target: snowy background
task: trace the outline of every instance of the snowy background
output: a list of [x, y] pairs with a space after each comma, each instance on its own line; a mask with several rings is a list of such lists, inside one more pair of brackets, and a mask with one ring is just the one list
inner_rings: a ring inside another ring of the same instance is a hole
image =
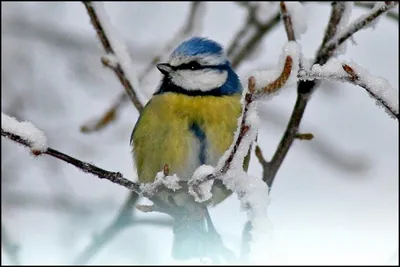
[[[315, 137], [312, 141], [295, 141], [279, 171], [272, 190], [269, 218], [273, 225], [271, 241], [265, 246], [265, 258], [255, 260], [259, 263], [294, 264], [398, 264], [398, 210], [399, 144], [398, 121], [391, 119], [368, 95], [362, 88], [340, 83], [324, 83], [311, 100], [301, 125], [300, 132], [312, 132]], [[83, 5], [79, 2], [61, 3], [2, 3], [2, 81], [1, 96], [2, 112], [22, 120], [29, 120], [46, 133], [49, 146], [106, 169], [121, 172], [128, 178], [135, 178], [130, 152], [129, 139], [138, 114], [134, 106], [126, 105], [117, 120], [104, 130], [90, 134], [82, 134], [79, 129], [84, 122], [103, 113], [123, 89], [114, 74], [100, 64], [101, 48]], [[20, 246], [19, 259], [24, 264], [68, 264], [100, 232], [113, 220], [128, 193], [126, 189], [84, 173], [71, 166], [46, 156], [35, 158], [31, 156], [28, 149], [2, 138], [2, 198], [2, 223], [11, 239]], [[182, 2], [166, 3], [115, 2], [104, 5], [112, 22], [126, 41], [137, 70], [142, 70], [182, 24], [187, 15], [189, 4]], [[169, 257], [173, 234], [170, 228], [152, 225], [137, 224], [125, 230], [109, 243], [91, 260], [90, 264], [104, 264], [177, 263]], [[352, 60], [376, 76], [383, 76], [398, 91], [399, 45], [398, 22], [383, 17], [375, 29], [368, 29], [355, 34], [356, 46], [348, 42], [347, 51], [340, 59]], [[272, 155], [283, 133], [294, 104], [296, 92], [295, 88], [285, 91], [271, 101], [263, 103], [260, 108], [262, 127], [259, 134], [259, 143], [267, 159]], [[245, 16], [245, 10], [235, 3], [208, 3], [201, 34], [227, 46]], [[211, 211], [212, 218], [227, 247], [239, 252], [242, 228], [246, 217], [236, 196], [232, 196]], [[256, 55], [241, 65], [238, 72], [244, 81], [250, 71], [275, 65], [282, 47], [287, 40], [283, 25], [279, 25], [264, 38]], [[320, 44], [330, 12], [330, 4], [307, 3], [305, 7], [308, 29], [299, 41], [305, 56], [311, 58]], [[141, 86], [142, 97], [149, 99], [155, 90], [161, 76], [156, 69]], [[253, 155], [250, 167], [251, 175], [261, 175], [261, 168]], [[136, 212], [137, 218], [168, 218], [164, 215]], [[356, 18], [367, 10], [355, 6], [352, 17]], [[2, 249], [2, 265], [10, 262]]]

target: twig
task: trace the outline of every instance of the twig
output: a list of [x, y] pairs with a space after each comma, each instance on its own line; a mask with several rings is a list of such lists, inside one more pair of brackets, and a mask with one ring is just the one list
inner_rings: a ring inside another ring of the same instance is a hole
[[332, 39], [335, 35], [337, 31], [337, 27], [339, 24], [343, 16], [345, 9], [345, 3], [340, 1], [332, 1], [332, 6], [330, 18], [327, 28], [326, 28], [323, 40], [318, 50], [317, 49], [317, 54], [320, 54], [322, 49], [325, 47], [326, 43]]
[[[290, 119], [284, 134], [269, 164], [266, 177], [269, 188], [271, 189], [275, 177], [286, 155], [294, 140], [297, 133], [306, 107], [311, 93], [316, 85], [315, 81], [302, 81], [298, 83], [297, 91], [298, 91], [296, 102]], [[363, 20], [357, 22], [348, 27], [349, 30], [343, 32], [334, 42], [330, 41], [324, 48], [320, 50], [315, 59], [314, 64], [324, 65], [332, 55], [334, 50], [341, 44], [356, 32], [369, 24], [391, 7], [395, 6], [398, 3], [391, 2], [383, 8], [378, 10], [373, 10], [373, 12]], [[331, 18], [329, 23], [333, 23], [334, 19]], [[332, 11], [331, 16], [335, 13]]]
[[287, 35], [288, 40], [291, 41], [295, 41], [295, 37], [293, 28], [292, 21], [290, 15], [287, 10], [284, 1], [281, 1], [280, 4], [281, 11], [282, 17]]
[[[157, 63], [180, 42], [191, 35], [195, 30], [196, 25], [196, 21], [202, 18], [201, 16], [202, 7], [206, 4], [203, 2], [191, 2], [191, 5], [188, 16], [181, 28], [177, 32], [173, 37], [162, 49], [149, 63], [147, 67], [143, 69], [139, 76], [139, 84], [146, 78], [150, 71], [154, 69]], [[81, 128], [82, 132], [88, 133], [100, 130], [116, 119], [119, 109], [126, 103], [129, 98], [127, 94], [124, 92], [118, 96], [116, 100], [106, 111], [100, 118], [92, 119], [84, 124]], [[142, 109], [138, 109], [139, 112]]]
[[[83, 3], [85, 6], [90, 17], [92, 24], [95, 29], [100, 40], [104, 48], [106, 53], [116, 55], [114, 50], [109, 39], [105, 32], [104, 28], [100, 21], [95, 9], [93, 6], [92, 2], [84, 1]], [[128, 95], [133, 104], [139, 112], [142, 110], [143, 106], [138, 97], [130, 81], [127, 79], [125, 71], [121, 68], [121, 62], [119, 62], [117, 66], [113, 69], [119, 80], [123, 86], [127, 95]]]
[[19, 246], [14, 243], [9, 236], [3, 223], [1, 225], [1, 233], [2, 247], [7, 255], [9, 260], [12, 265], [19, 265], [21, 264], [18, 257]]
[[313, 139], [314, 137], [314, 135], [310, 133], [296, 133], [295, 138], [301, 140], [306, 140], [308, 141]]
[[[355, 6], [366, 8], [372, 9], [376, 5], [373, 3], [359, 2], [355, 2]], [[388, 13], [387, 11], [387, 17], [395, 21], [395, 22], [399, 22], [399, 14], [394, 12], [389, 11]]]
[[[140, 185], [125, 178], [124, 178], [122, 174], [118, 172], [112, 172], [105, 170], [86, 162], [84, 162], [61, 152], [57, 150], [53, 149], [49, 147], [43, 153], [73, 165], [79, 169], [86, 173], [90, 173], [100, 178], [101, 179], [105, 179], [122, 186], [132, 191], [136, 192], [140, 192]], [[21, 144], [27, 147], [30, 147], [30, 143], [13, 133], [7, 132], [2, 129], [0, 134], [5, 137]]]
[[318, 54], [317, 59], [315, 63], [317, 63], [321, 65], [326, 63], [328, 59], [332, 56], [333, 52], [343, 43], [350, 38], [353, 34], [369, 25], [380, 16], [398, 4], [398, 2], [385, 2], [385, 4], [380, 7], [379, 6], [374, 8], [366, 15], [361, 16], [360, 18], [351, 23], [344, 29], [342, 33], [338, 34], [327, 43], [322, 50], [320, 54]]
[[[355, 85], [359, 86], [363, 88], [382, 106], [383, 106], [391, 117], [399, 119], [398, 108], [398, 95], [393, 94], [397, 91], [392, 88], [382, 79], [380, 79], [379, 87], [380, 85], [384, 89], [375, 88], [370, 82], [366, 81], [364, 77], [360, 77], [352, 67], [346, 63], [342, 63], [341, 65], [345, 73], [345, 75], [339, 73], [323, 72], [318, 71], [318, 72], [302, 70], [299, 74], [299, 79], [307, 80], [314, 79], [324, 79], [333, 81], [348, 82]], [[375, 76], [373, 79], [374, 80], [378, 79]], [[371, 76], [367, 79], [371, 80]], [[359, 74], [362, 71], [358, 70]], [[396, 101], [397, 99], [397, 103], [393, 103]]]

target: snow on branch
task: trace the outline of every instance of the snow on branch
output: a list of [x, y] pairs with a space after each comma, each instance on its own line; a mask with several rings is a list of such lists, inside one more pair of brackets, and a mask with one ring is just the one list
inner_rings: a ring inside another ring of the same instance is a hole
[[14, 134], [14, 135], [18, 135], [21, 140], [24, 144], [30, 148], [33, 154], [38, 155], [46, 151], [48, 147], [47, 144], [47, 139], [44, 133], [40, 130], [34, 125], [30, 122], [19, 122], [14, 118], [2, 113], [1, 116], [1, 122], [2, 134], [3, 136], [3, 131]]
[[[395, 1], [393, 2], [377, 2], [374, 8], [365, 14], [361, 16], [349, 24], [334, 35], [325, 45], [321, 50], [321, 54], [325, 56], [331, 56], [335, 50], [355, 33], [360, 30], [366, 28], [375, 26], [378, 20], [381, 16], [392, 8], [399, 4]], [[319, 60], [315, 63], [323, 64], [327, 61], [321, 63]]]
[[143, 105], [139, 99], [136, 91], [139, 91], [139, 82], [134, 69], [130, 56], [124, 43], [113, 26], [110, 22], [103, 5], [101, 2], [97, 2], [83, 1], [84, 4], [90, 17], [92, 24], [95, 29], [100, 40], [107, 54], [114, 56], [115, 60], [118, 64], [112, 68], [124, 87], [127, 94], [136, 108], [140, 111], [143, 107]]
[[[192, 36], [199, 34], [201, 30], [202, 22], [205, 16], [204, 17], [206, 2], [191, 2], [189, 13], [183, 25], [165, 46], [160, 51], [157, 55], [152, 58], [147, 66], [143, 69], [139, 75], [139, 84], [143, 81], [151, 71], [155, 68], [156, 64], [165, 58], [177, 44]], [[102, 129], [110, 123], [115, 120], [118, 111], [123, 104], [129, 99], [129, 95], [124, 92], [117, 97], [115, 102], [98, 118], [92, 119], [87, 122], [81, 127], [81, 131], [85, 133], [93, 132]], [[103, 64], [116, 72], [117, 62], [118, 64], [117, 58], [111, 54], [107, 54], [101, 58]], [[121, 84], [125, 87], [125, 83]], [[140, 109], [138, 109], [139, 113]]]
[[289, 41], [295, 41], [296, 39], [300, 39], [300, 35], [306, 32], [307, 26], [305, 14], [303, 6], [300, 2], [287, 2], [281, 1], [280, 6], [282, 17], [285, 27], [287, 35]]
[[257, 72], [249, 78], [247, 87], [248, 89], [244, 94], [242, 100], [242, 115], [238, 120], [238, 128], [235, 134], [234, 141], [230, 147], [220, 159], [215, 169], [208, 168], [201, 173], [204, 175], [198, 175], [188, 181], [189, 193], [193, 195], [197, 201], [207, 201], [210, 195], [206, 190], [210, 190], [210, 186], [205, 190], [198, 187], [207, 182], [222, 181], [226, 188], [236, 193], [242, 205], [242, 208], [247, 211], [248, 219], [253, 227], [253, 230], [257, 231], [261, 228], [265, 228], [265, 224], [260, 222], [266, 222], [266, 211], [269, 204], [268, 191], [268, 185], [259, 177], [253, 177], [248, 175], [243, 169], [243, 162], [252, 144], [256, 139], [257, 133], [259, 126], [259, 120], [256, 109], [258, 100], [265, 99], [263, 96], [268, 96], [273, 95], [282, 88], [290, 85], [290, 82], [296, 82], [300, 55], [300, 50], [297, 42], [290, 42], [284, 47], [279, 66], [281, 66], [280, 71], [274, 70]]
[[2, 113], [2, 124], [1, 135], [7, 138], [30, 148], [34, 155], [46, 154], [53, 157], [73, 165], [84, 172], [93, 174], [102, 179], [106, 179], [112, 182], [120, 185], [134, 192], [139, 192], [139, 185], [123, 177], [122, 173], [116, 172], [112, 172], [105, 170], [86, 162], [84, 162], [47, 146], [46, 142], [46, 138], [43, 132], [39, 130], [30, 122], [18, 122], [14, 119]]
[[378, 106], [383, 107], [388, 114], [393, 118], [399, 118], [399, 100], [398, 91], [391, 87], [386, 79], [372, 76], [368, 71], [359, 66], [354, 63], [349, 64], [340, 62], [332, 59], [331, 61], [321, 66], [317, 64], [312, 67], [310, 71], [302, 70], [299, 73], [299, 79], [304, 80], [325, 79], [333, 81], [337, 81], [348, 82], [364, 88], [368, 92], [371, 97], [375, 99]]

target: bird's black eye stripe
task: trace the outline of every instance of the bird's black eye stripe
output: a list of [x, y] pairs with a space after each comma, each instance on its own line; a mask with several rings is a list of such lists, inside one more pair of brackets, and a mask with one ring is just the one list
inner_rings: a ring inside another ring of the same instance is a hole
[[200, 65], [197, 61], [191, 61], [188, 63], [182, 64], [174, 68], [179, 69], [181, 69], [196, 70], [204, 68], [204, 67]]

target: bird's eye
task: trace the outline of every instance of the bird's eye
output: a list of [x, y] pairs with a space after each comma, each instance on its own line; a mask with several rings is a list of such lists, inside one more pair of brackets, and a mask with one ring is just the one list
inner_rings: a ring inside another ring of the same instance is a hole
[[184, 64], [186, 69], [196, 70], [201, 68], [201, 65], [196, 61], [192, 61], [186, 64]]

